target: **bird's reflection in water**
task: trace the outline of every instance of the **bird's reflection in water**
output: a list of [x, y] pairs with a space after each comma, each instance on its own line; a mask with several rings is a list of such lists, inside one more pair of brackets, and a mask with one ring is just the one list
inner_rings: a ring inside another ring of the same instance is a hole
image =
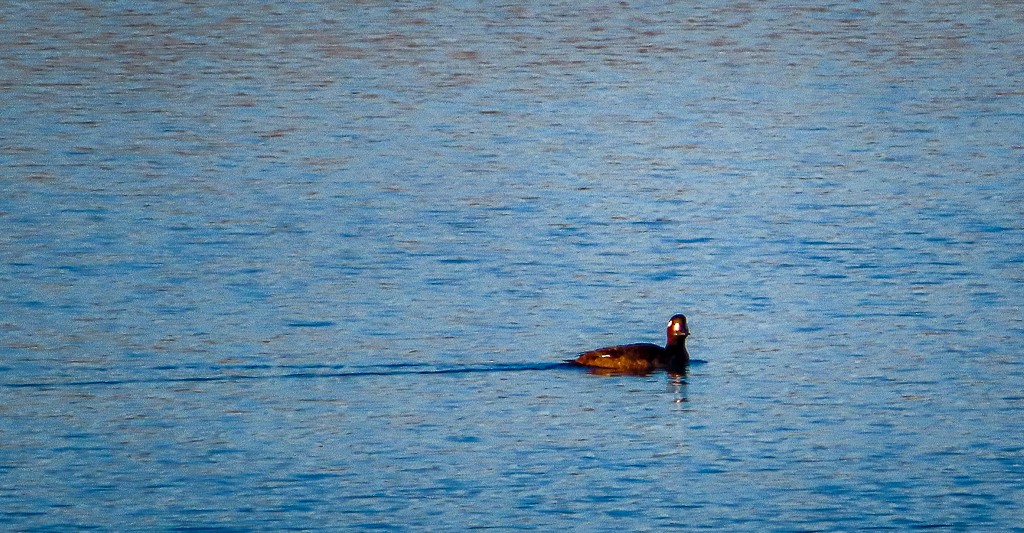
[[[588, 374], [603, 376], [628, 376], [645, 377], [660, 372], [660, 370], [626, 370], [614, 368], [592, 367], [586, 367], [585, 370]], [[685, 380], [686, 372], [686, 368], [679, 370], [673, 370], [667, 371], [668, 375], [673, 378], [678, 377]]]
[[669, 373], [670, 379], [667, 386], [667, 391], [673, 394], [674, 403], [681, 404], [688, 402], [687, 392], [686, 369], [680, 372], [673, 372]]
[[[669, 378], [666, 391], [673, 395], [673, 402], [677, 404], [688, 403], [687, 388], [687, 368], [682, 369], [666, 371]], [[587, 373], [600, 376], [629, 376], [644, 377], [649, 376], [658, 371], [627, 371], [608, 368], [591, 367], [586, 369]]]

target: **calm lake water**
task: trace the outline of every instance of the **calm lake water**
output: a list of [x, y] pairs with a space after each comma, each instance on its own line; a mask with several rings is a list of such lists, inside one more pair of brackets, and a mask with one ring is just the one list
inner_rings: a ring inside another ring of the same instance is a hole
[[[554, 530], [847, 530], [878, 529], [1023, 530], [1024, 497], [1024, 7], [1015, 2], [688, 3], [308, 2], [226, 3], [0, 2], [0, 414], [0, 529], [459, 530], [482, 528]], [[687, 376], [597, 376], [558, 363], [586, 349], [622, 342], [663, 342], [665, 320], [681, 311], [690, 317], [692, 366]]]

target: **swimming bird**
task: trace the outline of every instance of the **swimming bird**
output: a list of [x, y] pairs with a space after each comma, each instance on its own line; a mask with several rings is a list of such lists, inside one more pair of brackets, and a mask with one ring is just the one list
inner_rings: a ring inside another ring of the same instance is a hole
[[671, 371], [684, 371], [690, 357], [684, 343], [689, 334], [685, 315], [677, 314], [670, 319], [667, 326], [667, 342], [665, 347], [649, 343], [641, 343], [611, 346], [585, 352], [574, 359], [567, 360], [568, 363], [615, 372], [641, 374], [645, 374], [657, 369], [665, 369]]

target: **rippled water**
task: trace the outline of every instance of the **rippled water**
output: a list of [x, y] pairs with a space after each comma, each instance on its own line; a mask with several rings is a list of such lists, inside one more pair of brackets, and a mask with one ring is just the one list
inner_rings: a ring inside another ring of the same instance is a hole
[[[1024, 500], [1024, 224], [1024, 8], [1012, 2], [705, 3], [532, 4], [383, 2], [222, 4], [87, 2], [0, 3], [0, 184], [0, 529], [352, 529], [825, 530], [930, 528], [1020, 530]], [[617, 342], [661, 342], [665, 319], [678, 311], [690, 316], [692, 366], [686, 378], [595, 376], [557, 363], [579, 351]]]

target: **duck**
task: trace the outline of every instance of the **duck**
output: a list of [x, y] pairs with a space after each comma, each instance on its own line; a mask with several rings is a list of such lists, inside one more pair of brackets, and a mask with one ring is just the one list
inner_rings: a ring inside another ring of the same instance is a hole
[[613, 372], [639, 374], [646, 374], [658, 369], [665, 369], [671, 372], [684, 371], [689, 361], [689, 355], [685, 345], [689, 332], [685, 315], [677, 314], [669, 320], [666, 331], [667, 339], [665, 347], [650, 343], [640, 343], [610, 346], [584, 352], [574, 359], [565, 360], [572, 365], [588, 367], [601, 373]]

